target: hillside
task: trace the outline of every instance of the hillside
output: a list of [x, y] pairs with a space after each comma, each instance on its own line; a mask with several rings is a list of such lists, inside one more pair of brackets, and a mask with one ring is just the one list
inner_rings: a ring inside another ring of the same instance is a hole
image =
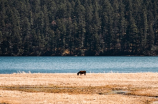
[[74, 55], [81, 56], [111, 56], [115, 55], [119, 56], [130, 55], [138, 56], [143, 55], [148, 56], [158, 55], [158, 0], [0, 0], [0, 55], [3, 56], [61, 56], [65, 55], [76, 56]]

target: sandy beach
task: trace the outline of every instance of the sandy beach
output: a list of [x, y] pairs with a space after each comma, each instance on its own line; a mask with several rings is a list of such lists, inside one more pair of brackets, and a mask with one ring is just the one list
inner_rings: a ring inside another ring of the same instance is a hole
[[87, 73], [85, 77], [85, 75], [77, 76], [76, 73], [64, 73], [61, 74], [57, 73], [53, 74], [35, 73], [37, 74], [30, 73], [26, 73], [4, 74], [0, 74], [0, 103], [19, 104], [128, 104], [158, 104], [158, 73], [148, 73]]

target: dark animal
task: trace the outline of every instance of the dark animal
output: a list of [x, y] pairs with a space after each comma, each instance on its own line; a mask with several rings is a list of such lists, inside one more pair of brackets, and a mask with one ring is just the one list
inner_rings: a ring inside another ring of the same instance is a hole
[[86, 75], [86, 71], [80, 71], [76, 74], [79, 75], [79, 74], [82, 75], [82, 74]]

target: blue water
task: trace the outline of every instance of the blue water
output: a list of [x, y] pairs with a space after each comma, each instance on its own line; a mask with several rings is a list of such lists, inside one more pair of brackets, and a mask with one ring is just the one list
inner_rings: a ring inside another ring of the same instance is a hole
[[79, 71], [80, 70], [85, 70], [89, 73], [107, 73], [111, 72], [126, 73], [148, 72], [158, 72], [158, 57], [0, 57], [0, 74], [7, 74], [23, 72], [23, 71], [27, 73], [27, 72], [36, 73], [75, 73]]

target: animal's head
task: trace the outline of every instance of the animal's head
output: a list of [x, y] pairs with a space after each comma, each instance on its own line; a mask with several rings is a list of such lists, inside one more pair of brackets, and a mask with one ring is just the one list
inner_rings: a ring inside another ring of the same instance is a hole
[[79, 72], [76, 74], [79, 75]]

